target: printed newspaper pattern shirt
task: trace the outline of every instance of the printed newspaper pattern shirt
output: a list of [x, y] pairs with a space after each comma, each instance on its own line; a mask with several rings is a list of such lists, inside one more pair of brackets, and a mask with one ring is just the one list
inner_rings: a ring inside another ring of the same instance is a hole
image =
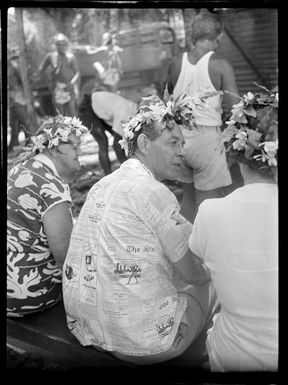
[[82, 345], [94, 345], [109, 351], [115, 351], [136, 356], [154, 354], [166, 351], [172, 344], [186, 308], [186, 298], [177, 292], [177, 288], [186, 286], [176, 276], [172, 261], [180, 260], [188, 250], [188, 240], [193, 227], [179, 212], [179, 206], [175, 196], [165, 185], [155, 180], [151, 173], [137, 159], [129, 159], [115, 172], [103, 178], [91, 188], [73, 231], [70, 244], [63, 270], [63, 295], [69, 328]]
[[61, 270], [56, 266], [54, 258], [49, 249], [47, 238], [44, 231], [42, 219], [47, 210], [56, 204], [65, 201], [71, 202], [69, 186], [62, 181], [52, 163], [46, 156], [42, 155], [37, 160], [33, 158], [13, 167], [8, 174], [8, 196], [7, 245], [7, 314], [17, 316], [42, 310], [53, 305], [62, 299], [61, 280]]

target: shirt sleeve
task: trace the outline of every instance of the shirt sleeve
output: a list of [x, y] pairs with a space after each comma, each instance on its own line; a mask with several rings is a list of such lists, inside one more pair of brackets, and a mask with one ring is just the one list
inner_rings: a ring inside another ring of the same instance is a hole
[[205, 248], [205, 227], [203, 224], [204, 218], [203, 220], [204, 212], [203, 208], [204, 206], [204, 201], [200, 206], [194, 222], [193, 225], [193, 229], [192, 233], [189, 238], [189, 246], [192, 252], [196, 255], [201, 259], [204, 260]]
[[33, 184], [31, 184], [30, 189], [39, 197], [41, 206], [40, 213], [42, 219], [44, 216], [48, 209], [49, 209], [55, 205], [65, 201], [71, 204], [72, 202], [71, 198], [69, 185], [65, 183], [49, 169], [45, 167], [39, 167], [39, 162], [33, 162], [31, 170], [33, 177]]
[[185, 219], [180, 213], [180, 208], [176, 198], [169, 190], [164, 191], [164, 187], [161, 191], [155, 191], [151, 194], [142, 200], [143, 207], [142, 208], [143, 215], [148, 226], [150, 226], [158, 239], [163, 249], [164, 254], [170, 261], [174, 263], [180, 260], [186, 253], [189, 247], [188, 242], [192, 229], [192, 224]]

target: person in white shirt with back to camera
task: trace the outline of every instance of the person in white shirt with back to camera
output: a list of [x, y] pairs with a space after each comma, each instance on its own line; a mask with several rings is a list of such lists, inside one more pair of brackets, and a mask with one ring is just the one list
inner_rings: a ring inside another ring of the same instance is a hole
[[240, 102], [232, 107], [232, 115], [223, 134], [223, 140], [226, 145], [229, 162], [235, 161], [239, 162], [245, 185], [235, 190], [224, 198], [210, 199], [201, 203], [189, 242], [191, 250], [196, 256], [201, 258], [209, 269], [216, 291], [221, 310], [215, 318], [213, 327], [208, 331], [207, 346], [211, 371], [277, 371], [278, 365], [278, 196], [277, 173], [278, 129], [278, 95], [261, 87], [261, 92], [253, 94], [250, 92], [242, 98]]

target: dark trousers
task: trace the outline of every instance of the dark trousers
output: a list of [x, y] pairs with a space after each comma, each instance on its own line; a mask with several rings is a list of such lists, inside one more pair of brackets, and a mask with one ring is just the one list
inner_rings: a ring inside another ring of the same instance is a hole
[[18, 146], [19, 142], [18, 137], [21, 129], [23, 130], [26, 138], [27, 140], [28, 135], [26, 131], [27, 130], [29, 131], [28, 125], [28, 121], [27, 110], [26, 106], [16, 103], [14, 103], [10, 106], [9, 111], [9, 122], [11, 129], [11, 137], [10, 142], [8, 148], [9, 151], [12, 151], [14, 146]]
[[108, 139], [105, 131], [109, 132], [114, 138], [113, 143], [113, 148], [116, 154], [117, 158], [120, 163], [124, 162], [127, 158], [124, 152], [118, 142], [121, 138], [118, 134], [113, 131], [111, 126], [107, 124], [95, 114], [92, 108], [91, 99], [91, 95], [84, 95], [83, 99], [79, 106], [78, 113], [78, 117], [82, 122], [90, 131], [93, 136], [97, 142], [99, 147], [99, 160], [100, 164], [104, 171], [105, 175], [111, 173], [111, 164], [108, 153]]

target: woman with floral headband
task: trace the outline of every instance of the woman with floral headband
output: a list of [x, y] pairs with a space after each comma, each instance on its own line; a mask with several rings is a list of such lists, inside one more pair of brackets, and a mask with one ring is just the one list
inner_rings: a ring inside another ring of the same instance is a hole
[[59, 115], [43, 122], [35, 136], [31, 137], [31, 143], [18, 158], [8, 175], [8, 206], [7, 241], [7, 316], [20, 316], [41, 311], [59, 302], [62, 298], [61, 272], [68, 247], [72, 229], [71, 196], [67, 182], [74, 172], [80, 168], [77, 151], [82, 134], [89, 131], [77, 118], [66, 117]]
[[192, 252], [203, 260], [210, 271], [221, 307], [221, 312], [215, 317], [213, 327], [208, 331], [207, 346], [211, 371], [276, 371], [278, 364], [278, 198], [277, 175], [278, 125], [278, 94], [274, 94], [265, 89], [265, 93], [249, 93], [243, 97], [239, 103], [232, 108], [232, 115], [222, 136], [226, 146], [229, 162], [238, 161], [244, 180], [244, 186], [237, 189], [224, 198], [207, 200], [201, 204], [193, 226], [193, 231], [189, 241]]

